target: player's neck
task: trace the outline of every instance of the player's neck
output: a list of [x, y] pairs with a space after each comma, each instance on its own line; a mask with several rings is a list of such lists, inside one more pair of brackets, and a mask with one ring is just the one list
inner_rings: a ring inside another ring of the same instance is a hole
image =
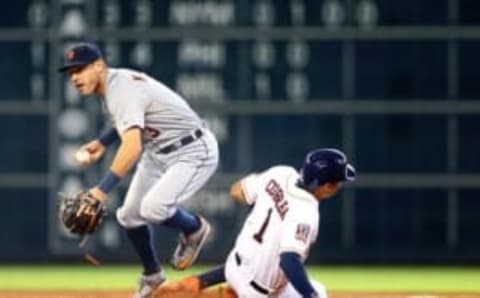
[[102, 98], [106, 97], [105, 96], [105, 93], [108, 70], [106, 67], [101, 73], [99, 83], [94, 93]]
[[297, 179], [296, 186], [308, 192], [310, 192], [306, 186], [304, 184], [302, 180], [301, 182], [300, 178], [298, 181]]

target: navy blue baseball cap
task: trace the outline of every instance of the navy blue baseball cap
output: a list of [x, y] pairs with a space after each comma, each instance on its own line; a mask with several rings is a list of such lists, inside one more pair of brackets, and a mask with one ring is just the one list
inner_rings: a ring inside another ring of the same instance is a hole
[[330, 182], [353, 181], [356, 177], [356, 170], [348, 161], [346, 155], [340, 150], [332, 148], [323, 148], [311, 151], [307, 155], [301, 170], [301, 180], [306, 188], [312, 191], [323, 184]]
[[63, 66], [58, 69], [59, 72], [63, 72], [67, 70], [72, 67], [83, 66], [91, 63], [98, 59], [103, 57], [101, 52], [99, 48], [95, 44], [89, 43], [79, 43], [72, 46], [66, 50], [64, 57], [65, 61]]

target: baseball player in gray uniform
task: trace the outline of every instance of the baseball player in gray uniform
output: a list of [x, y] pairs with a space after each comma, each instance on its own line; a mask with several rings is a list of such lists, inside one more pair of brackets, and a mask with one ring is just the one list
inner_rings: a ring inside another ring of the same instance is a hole
[[171, 263], [174, 268], [182, 270], [188, 267], [194, 262], [210, 231], [210, 225], [205, 219], [182, 208], [179, 204], [193, 196], [209, 180], [218, 165], [218, 145], [215, 137], [182, 97], [160, 82], [143, 73], [127, 69], [116, 69], [108, 67], [98, 47], [90, 43], [79, 43], [68, 49], [65, 54], [65, 64], [59, 70], [68, 74], [71, 82], [82, 95], [99, 95], [113, 125], [95, 139], [81, 147], [77, 153], [89, 157], [77, 160], [83, 165], [93, 164], [102, 157], [108, 146], [119, 140], [120, 143], [110, 167], [98, 184], [89, 190], [90, 195], [98, 200], [106, 201], [108, 192], [138, 163], [122, 206], [116, 211], [117, 220], [125, 230], [131, 243], [143, 264], [143, 272], [138, 290], [134, 297], [151, 297], [158, 286], [165, 281], [164, 273], [156, 255], [152, 242], [151, 224], [159, 224], [180, 230], [179, 242], [174, 252]]

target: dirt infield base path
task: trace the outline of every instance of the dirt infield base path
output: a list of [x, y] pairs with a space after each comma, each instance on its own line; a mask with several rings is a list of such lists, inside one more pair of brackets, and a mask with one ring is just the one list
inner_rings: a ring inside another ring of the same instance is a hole
[[[132, 298], [132, 292], [121, 291], [103, 292], [94, 291], [90, 292], [86, 291], [71, 292], [45, 292], [23, 291], [0, 291], [0, 297], [5, 298]], [[389, 293], [347, 292], [329, 292], [329, 298], [480, 298], [480, 293], [476, 294], [463, 294], [459, 293], [439, 294], [425, 294], [403, 293]], [[208, 295], [196, 296], [196, 298], [212, 298], [215, 296], [211, 293]], [[169, 295], [166, 298], [174, 297]], [[193, 298], [191, 297], [183, 297], [186, 298]]]

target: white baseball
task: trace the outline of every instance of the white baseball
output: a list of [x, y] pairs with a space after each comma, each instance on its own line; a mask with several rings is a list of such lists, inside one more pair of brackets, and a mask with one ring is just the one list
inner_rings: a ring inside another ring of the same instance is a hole
[[90, 161], [90, 154], [88, 151], [84, 150], [78, 150], [75, 155], [75, 160], [80, 164], [88, 164]]

